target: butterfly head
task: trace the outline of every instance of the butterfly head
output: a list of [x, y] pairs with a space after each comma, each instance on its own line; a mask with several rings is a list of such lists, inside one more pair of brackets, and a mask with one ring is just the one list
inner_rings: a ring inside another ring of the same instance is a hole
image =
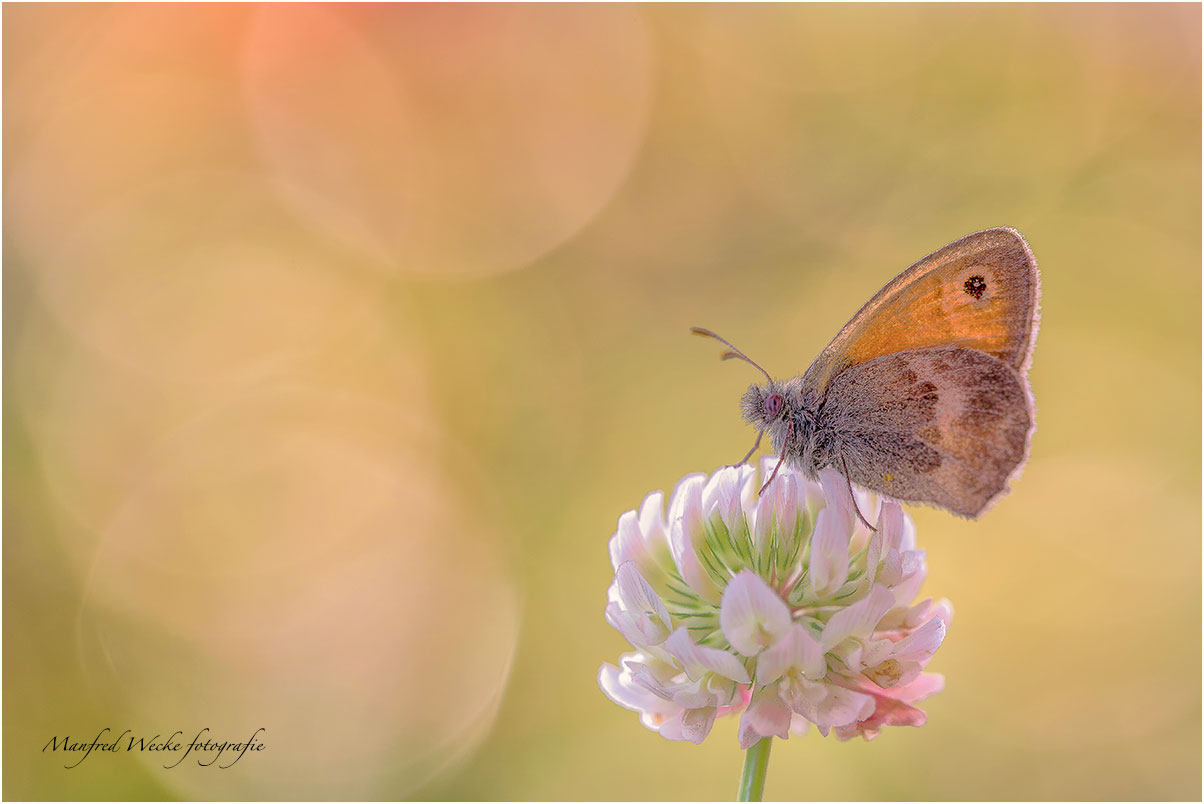
[[787, 409], [786, 389], [776, 382], [771, 380], [766, 384], [752, 384], [741, 399], [741, 408], [744, 420], [760, 429], [766, 429], [782, 419]]
[[742, 417], [758, 430], [757, 442], [744, 461], [755, 452], [763, 436], [769, 434], [775, 452], [799, 453], [814, 433], [816, 405], [812, 394], [806, 393], [804, 378], [797, 377], [784, 381], [775, 380], [758, 364], [723, 338], [708, 330], [696, 327], [691, 330], [696, 334], [716, 339], [730, 349], [722, 354], [723, 359], [740, 359], [752, 365], [765, 376], [766, 383], [753, 383], [741, 398]]
[[762, 431], [771, 430], [775, 424], [779, 424], [785, 419], [789, 406], [789, 390], [781, 383], [773, 379], [762, 367], [725, 339], [706, 329], [696, 327], [691, 330], [696, 334], [718, 340], [730, 349], [722, 354], [723, 359], [738, 359], [749, 363], [765, 376], [767, 384], [752, 384], [740, 401], [744, 419]]

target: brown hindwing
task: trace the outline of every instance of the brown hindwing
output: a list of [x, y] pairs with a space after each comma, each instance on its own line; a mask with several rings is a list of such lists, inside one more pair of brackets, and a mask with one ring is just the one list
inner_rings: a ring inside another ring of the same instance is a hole
[[843, 453], [852, 482], [900, 500], [935, 504], [967, 517], [976, 517], [1006, 488], [1009, 478], [1025, 460], [1034, 419], [1026, 380], [1014, 366], [977, 349], [947, 347], [898, 352], [848, 367], [832, 379], [817, 421], [817, 440], [828, 445], [832, 458]]

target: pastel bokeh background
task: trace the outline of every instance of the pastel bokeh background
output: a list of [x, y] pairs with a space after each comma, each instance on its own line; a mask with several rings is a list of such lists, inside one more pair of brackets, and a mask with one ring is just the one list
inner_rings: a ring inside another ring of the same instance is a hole
[[[355, 6], [5, 5], [4, 12], [4, 798], [731, 799], [743, 761], [729, 720], [701, 746], [666, 742], [602, 696], [594, 677], [625, 645], [602, 619], [614, 521], [649, 491], [736, 459], [752, 440], [735, 402], [754, 374], [686, 333], [691, 324], [716, 328], [777, 374], [799, 373], [860, 304], [910, 262], [973, 230], [1009, 224], [1026, 234], [1044, 272], [1043, 322], [1031, 377], [1040, 412], [1030, 465], [1011, 495], [979, 522], [913, 509], [930, 570], [926, 593], [951, 598], [958, 614], [931, 668], [948, 678], [923, 729], [897, 729], [868, 744], [807, 737], [775, 745], [766, 796], [779, 799], [1198, 799], [1201, 794], [1201, 250], [1200, 7], [1196, 5]], [[89, 739], [105, 726], [148, 734], [203, 728], [236, 740], [263, 726], [268, 748], [231, 769], [159, 767], [152, 755], [93, 756], [73, 771], [41, 747], [55, 734]]]

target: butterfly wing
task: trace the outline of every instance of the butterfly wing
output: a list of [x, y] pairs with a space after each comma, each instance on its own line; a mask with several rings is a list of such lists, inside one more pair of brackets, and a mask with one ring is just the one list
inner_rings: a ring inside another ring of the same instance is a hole
[[904, 501], [932, 503], [967, 517], [976, 517], [1007, 488], [1008, 479], [1024, 464], [1035, 419], [1026, 380], [1011, 364], [977, 349], [948, 347], [897, 352], [846, 368], [832, 380], [816, 423], [818, 469], [827, 464], [846, 470], [854, 483]]
[[1022, 375], [1026, 374], [1036, 331], [1039, 279], [1035, 258], [1022, 236], [1012, 228], [994, 228], [969, 235], [916, 262], [885, 286], [860, 309], [816, 359], [804, 375], [804, 386], [821, 399], [833, 379], [847, 368], [887, 354], [914, 349], [950, 346], [970, 347], [993, 356]]

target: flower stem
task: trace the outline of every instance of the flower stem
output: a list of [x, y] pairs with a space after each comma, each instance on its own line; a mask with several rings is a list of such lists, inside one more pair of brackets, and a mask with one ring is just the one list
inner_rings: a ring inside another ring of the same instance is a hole
[[770, 753], [772, 737], [764, 737], [746, 751], [745, 761], [738, 796], [738, 802], [760, 802], [762, 798]]

